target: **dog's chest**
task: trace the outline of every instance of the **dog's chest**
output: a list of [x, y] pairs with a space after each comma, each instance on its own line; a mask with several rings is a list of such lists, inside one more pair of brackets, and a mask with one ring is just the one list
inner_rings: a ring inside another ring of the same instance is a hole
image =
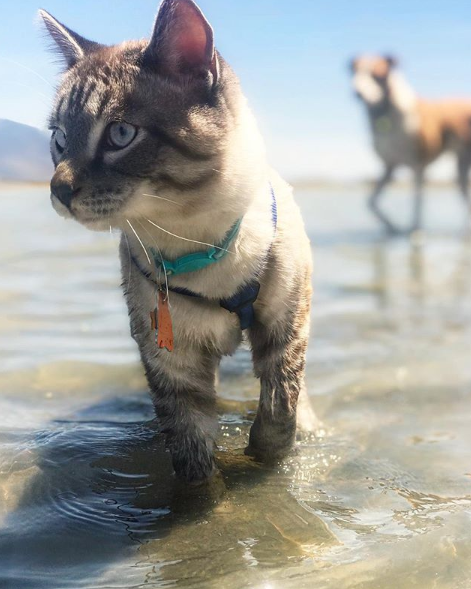
[[417, 135], [417, 124], [413, 117], [399, 121], [394, 120], [386, 115], [378, 118], [373, 123], [373, 132], [374, 146], [379, 156], [389, 165], [404, 165], [413, 166], [418, 163], [419, 153]]

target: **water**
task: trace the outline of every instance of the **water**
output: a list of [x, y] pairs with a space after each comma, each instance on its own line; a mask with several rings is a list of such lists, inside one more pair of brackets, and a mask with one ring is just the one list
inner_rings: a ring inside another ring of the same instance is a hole
[[[220, 388], [220, 432], [218, 458], [223, 477], [204, 488], [186, 489], [173, 480], [168, 456], [153, 421], [153, 414], [120, 291], [115, 236], [91, 233], [54, 215], [45, 187], [5, 187], [0, 190], [2, 217], [0, 336], [0, 587], [9, 589], [177, 587], [378, 589], [409, 588], [462, 589], [471, 587], [471, 430], [469, 426], [471, 382], [471, 247], [463, 205], [451, 191], [433, 192], [427, 202], [427, 232], [412, 239], [384, 240], [365, 210], [361, 192], [320, 189], [298, 193], [314, 248], [316, 265], [312, 339], [308, 357], [307, 376], [310, 398], [320, 420], [315, 433], [299, 435], [297, 454], [273, 470], [254, 463], [242, 454], [256, 405], [257, 384], [251, 373], [249, 354], [243, 350], [222, 365]], [[405, 194], [396, 191], [387, 201], [392, 215], [405, 222], [411, 205]]]

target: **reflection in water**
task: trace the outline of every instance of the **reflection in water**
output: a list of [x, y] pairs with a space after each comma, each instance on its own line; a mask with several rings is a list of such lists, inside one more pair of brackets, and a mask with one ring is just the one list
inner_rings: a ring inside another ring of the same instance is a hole
[[[4, 351], [0, 382], [0, 586], [10, 589], [167, 587], [284, 588], [314, 587], [318, 589], [424, 587], [459, 589], [468, 587], [471, 574], [471, 490], [469, 407], [471, 320], [471, 244], [468, 238], [433, 230], [433, 224], [452, 226], [446, 200], [432, 200], [429, 213], [432, 231], [409, 239], [382, 239], [364, 214], [362, 194], [307, 193], [299, 196], [317, 256], [313, 336], [307, 362], [308, 389], [321, 422], [315, 434], [299, 433], [296, 454], [272, 470], [242, 455], [258, 396], [247, 350], [222, 363], [218, 462], [222, 473], [203, 487], [183, 487], [173, 478], [169, 459], [155, 425], [119, 289], [115, 238], [90, 233], [56, 218], [42, 189], [23, 189], [7, 210], [1, 251], [0, 342]], [[408, 198], [397, 194], [397, 214], [406, 209]], [[27, 205], [29, 222], [18, 223]], [[6, 189], [0, 198], [12, 199]]]
[[450, 310], [455, 311], [462, 308], [465, 297], [469, 294], [471, 286], [471, 237], [468, 233], [454, 240], [443, 240], [437, 248], [436, 240], [432, 240], [421, 232], [416, 232], [409, 237], [398, 242], [381, 236], [371, 244], [373, 271], [372, 292], [376, 294], [379, 307], [384, 310], [394, 307], [401, 301], [401, 297], [407, 297], [410, 310], [418, 317], [427, 305], [437, 303], [437, 287], [445, 293]]
[[[384, 236], [379, 238], [371, 247], [372, 251], [374, 292], [378, 295], [378, 305], [384, 309], [395, 302], [398, 291], [393, 282], [398, 279], [397, 268], [393, 265], [398, 262], [394, 255], [394, 243]], [[424, 236], [418, 232], [411, 235], [408, 240], [404, 240], [400, 243], [406, 263], [401, 269], [408, 272], [403, 279], [407, 284], [406, 293], [415, 301], [418, 306], [422, 303], [426, 294], [424, 250]]]
[[[21, 490], [12, 503], [0, 534], [0, 568], [3, 580], [11, 587], [21, 586], [25, 579], [25, 571], [32, 570], [36, 586], [54, 587], [83, 586], [72, 571], [82, 571], [84, 586], [88, 586], [90, 576], [98, 578], [93, 586], [108, 586], [111, 577], [102, 569], [123, 560], [133, 546], [137, 549], [139, 567], [129, 567], [113, 577], [117, 579], [125, 573], [127, 583], [136, 582], [145, 575], [148, 581], [195, 578], [208, 583], [227, 571], [228, 562], [238, 571], [238, 561], [254, 566], [282, 567], [320, 551], [335, 540], [321, 519], [303, 508], [293, 497], [288, 488], [292, 468], [286, 466], [285, 472], [274, 471], [252, 462], [241, 452], [247, 440], [246, 424], [241, 416], [223, 427], [225, 446], [217, 458], [222, 472], [206, 485], [191, 487], [181, 485], [173, 476], [170, 459], [152, 421], [143, 425], [96, 420], [104, 411], [103, 405], [87, 408], [75, 415], [73, 420], [51, 423], [48, 431], [35, 432], [11, 461], [13, 467], [7, 475], [3, 488], [8, 496], [15, 487]], [[107, 405], [112, 418], [116, 416], [116, 406], [126, 413], [127, 405], [113, 398]], [[142, 403], [143, 417], [149, 408], [147, 403]], [[30, 452], [24, 452], [27, 446], [35, 447], [34, 454]]]

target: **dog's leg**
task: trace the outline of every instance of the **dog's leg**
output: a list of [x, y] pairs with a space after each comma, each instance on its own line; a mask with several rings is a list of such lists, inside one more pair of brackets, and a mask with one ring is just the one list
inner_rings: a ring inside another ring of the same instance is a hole
[[189, 482], [198, 482], [210, 477], [216, 471], [213, 455], [215, 438], [218, 426], [215, 405], [215, 375], [219, 359], [201, 350], [186, 348], [184, 350], [169, 352], [161, 349], [153, 359], [146, 354], [142, 356], [157, 416], [162, 433], [166, 434], [166, 445], [171, 454], [174, 468], [178, 477]]
[[414, 183], [414, 201], [413, 220], [411, 228], [411, 232], [415, 231], [421, 228], [422, 223], [423, 207], [423, 194], [424, 172], [423, 168], [418, 168], [415, 170]]
[[395, 167], [387, 165], [383, 174], [377, 182], [372, 194], [369, 196], [368, 205], [373, 214], [379, 219], [390, 233], [398, 233], [399, 231], [397, 227], [389, 220], [379, 207], [378, 203], [379, 199], [382, 194], [385, 187], [391, 182], [393, 176], [394, 168]]
[[283, 322], [271, 327], [257, 322], [250, 332], [255, 373], [260, 378], [261, 386], [260, 401], [256, 417], [250, 432], [249, 444], [246, 453], [266, 462], [278, 460], [287, 455], [294, 443], [296, 432], [296, 412], [298, 397], [304, 386], [305, 357], [309, 331], [310, 284], [304, 288], [297, 305], [295, 300], [292, 304], [292, 314]]
[[471, 204], [469, 190], [469, 171], [471, 164], [471, 155], [468, 151], [464, 151], [458, 154], [458, 182], [461, 194], [466, 204], [469, 208], [471, 213]]

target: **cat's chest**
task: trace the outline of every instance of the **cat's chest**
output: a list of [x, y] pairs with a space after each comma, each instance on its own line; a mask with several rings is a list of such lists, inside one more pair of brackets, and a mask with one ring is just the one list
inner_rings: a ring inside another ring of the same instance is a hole
[[[220, 307], [217, 301], [209, 301], [196, 299], [192, 297], [169, 292], [168, 297], [170, 315], [176, 352], [181, 349], [194, 345], [207, 347], [219, 355], [229, 355], [233, 353], [242, 340], [237, 316]], [[139, 280], [133, 295], [134, 305], [130, 306], [131, 323], [139, 326], [139, 334], [133, 334], [140, 344], [145, 340], [151, 346], [155, 344], [156, 338], [156, 332], [152, 325], [151, 314], [158, 306], [158, 291], [148, 280]]]

